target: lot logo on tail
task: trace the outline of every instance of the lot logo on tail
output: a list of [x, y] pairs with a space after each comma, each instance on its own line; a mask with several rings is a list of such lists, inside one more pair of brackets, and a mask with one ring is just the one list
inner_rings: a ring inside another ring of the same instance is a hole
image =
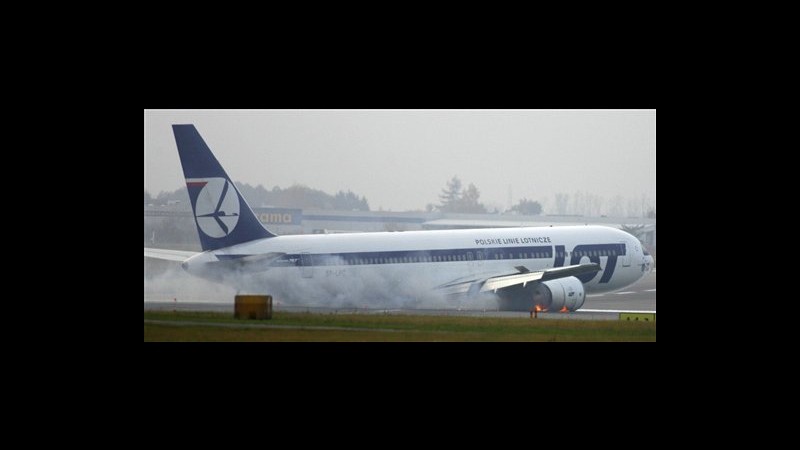
[[219, 177], [220, 178], [187, 179], [187, 188], [200, 188], [195, 203], [194, 211], [198, 226], [203, 233], [212, 238], [221, 238], [229, 235], [235, 228], [239, 220], [240, 204], [238, 196], [235, 189], [227, 179]]

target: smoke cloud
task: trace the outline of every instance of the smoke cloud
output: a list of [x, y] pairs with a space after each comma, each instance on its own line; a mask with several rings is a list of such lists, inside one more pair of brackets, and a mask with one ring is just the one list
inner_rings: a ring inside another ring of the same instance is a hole
[[[391, 272], [380, 266], [352, 266], [342, 263], [308, 268], [294, 267], [279, 270], [273, 269], [255, 273], [235, 273], [225, 279], [224, 284], [208, 281], [186, 273], [178, 264], [170, 264], [163, 267], [145, 267], [145, 301], [163, 301], [233, 303], [235, 294], [271, 294], [276, 308], [319, 307], [345, 309], [496, 309], [498, 300], [492, 295], [482, 295], [472, 298], [448, 295], [443, 291], [429, 288], [442, 281], [430, 273], [411, 268], [412, 264], [395, 266]], [[307, 279], [303, 277], [301, 270], [309, 270]]]

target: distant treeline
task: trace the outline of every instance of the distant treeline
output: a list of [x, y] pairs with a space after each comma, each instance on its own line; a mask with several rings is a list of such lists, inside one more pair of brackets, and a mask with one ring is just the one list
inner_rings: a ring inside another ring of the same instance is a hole
[[[248, 184], [236, 182], [236, 186], [250, 206], [255, 207], [268, 206], [294, 208], [311, 208], [352, 211], [369, 211], [370, 209], [367, 199], [363, 196], [360, 197], [351, 191], [340, 191], [333, 195], [302, 185], [294, 185], [285, 189], [275, 186], [272, 190], [268, 190], [261, 185], [254, 187]], [[161, 191], [156, 197], [152, 197], [146, 189], [144, 204], [163, 205], [179, 201], [188, 204], [189, 199], [186, 188], [182, 187], [174, 191], [168, 192]]]

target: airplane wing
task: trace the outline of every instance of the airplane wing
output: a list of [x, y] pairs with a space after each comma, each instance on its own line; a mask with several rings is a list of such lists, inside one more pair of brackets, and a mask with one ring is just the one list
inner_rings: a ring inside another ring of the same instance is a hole
[[160, 249], [148, 248], [144, 248], [144, 256], [147, 257], [158, 259], [174, 261], [179, 261], [181, 262], [199, 253], [199, 252], [182, 251], [174, 250]]
[[264, 271], [270, 268], [273, 262], [286, 254], [282, 252], [271, 252], [267, 253], [250, 255], [234, 254], [216, 254], [216, 258], [220, 261], [207, 263], [226, 270], [234, 270], [242, 272], [257, 272]]
[[[212, 265], [224, 270], [233, 270], [249, 272], [254, 272], [266, 270], [273, 261], [285, 255], [285, 253], [272, 252], [270, 253], [251, 255], [229, 254], [216, 254], [217, 261], [209, 262], [210, 268]], [[182, 262], [195, 255], [199, 254], [200, 252], [145, 248], [145, 257]]]
[[600, 270], [600, 265], [595, 263], [589, 263], [548, 269], [537, 271], [530, 271], [523, 266], [516, 266], [518, 272], [513, 274], [505, 274], [474, 279], [464, 280], [458, 280], [438, 287], [448, 294], [456, 294], [471, 293], [494, 291], [518, 285], [526, 286], [529, 282], [545, 281], [588, 273], [591, 273]]

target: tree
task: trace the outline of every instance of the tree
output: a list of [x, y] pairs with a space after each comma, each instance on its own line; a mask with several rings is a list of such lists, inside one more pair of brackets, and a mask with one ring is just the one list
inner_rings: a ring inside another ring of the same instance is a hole
[[480, 192], [474, 184], [470, 183], [466, 190], [462, 190], [462, 181], [455, 175], [451, 180], [447, 182], [447, 185], [439, 196], [441, 203], [438, 207], [441, 212], [462, 213], [485, 213], [486, 209], [484, 205], [478, 201], [480, 196]]
[[335, 194], [333, 203], [334, 209], [341, 210], [348, 210], [369, 211], [369, 207], [365, 197], [359, 197], [351, 191], [347, 190], [346, 194], [344, 191], [340, 191]]
[[619, 228], [623, 231], [627, 232], [635, 237], [641, 242], [642, 236], [644, 233], [645, 224], [639, 225], [633, 225], [629, 226], [624, 224]]
[[542, 207], [540, 203], [536, 201], [530, 200], [524, 198], [519, 201], [519, 203], [511, 208], [511, 211], [521, 214], [528, 215], [539, 215], [542, 211]]
[[144, 193], [144, 205], [148, 205], [148, 204], [152, 203], [152, 198], [148, 191], [145, 188]]
[[622, 217], [624, 214], [624, 199], [621, 195], [617, 194], [611, 200], [608, 207], [608, 215], [612, 217]]
[[471, 182], [466, 191], [464, 191], [460, 200], [456, 202], [456, 207], [454, 212], [467, 213], [485, 213], [486, 209], [484, 205], [478, 201], [480, 194], [478, 188], [473, 184]]
[[565, 193], [559, 193], [561, 192], [555, 194], [555, 198], [557, 214], [562, 215], [567, 215], [567, 208], [569, 199], [569, 195]]
[[441, 203], [438, 208], [445, 212], [454, 212], [450, 211], [461, 198], [462, 182], [456, 175], [448, 182], [446, 188], [442, 189], [442, 193], [439, 196]]
[[647, 213], [647, 218], [652, 219], [656, 219], [656, 212], [655, 208], [650, 208]]

